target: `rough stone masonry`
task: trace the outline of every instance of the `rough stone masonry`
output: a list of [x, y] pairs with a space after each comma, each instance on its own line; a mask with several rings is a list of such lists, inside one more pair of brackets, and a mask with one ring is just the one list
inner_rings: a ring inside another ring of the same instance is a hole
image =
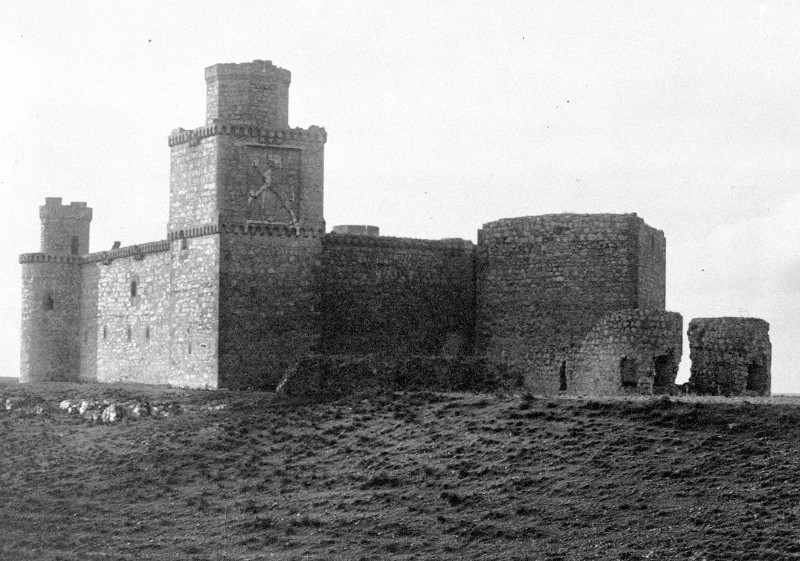
[[[476, 244], [462, 239], [424, 240], [380, 236], [377, 226], [340, 225], [327, 234], [323, 215], [324, 127], [289, 128], [288, 103], [291, 72], [260, 59], [246, 64], [217, 64], [206, 69], [207, 119], [199, 129], [175, 129], [167, 140], [171, 151], [169, 216], [166, 239], [89, 254], [89, 230], [93, 212], [83, 201], [64, 205], [60, 198], [47, 198], [41, 209], [41, 252], [21, 255], [23, 292], [21, 381], [124, 381], [206, 388], [274, 388], [285, 374], [314, 357], [382, 357], [378, 363], [418, 356], [422, 365], [435, 356], [472, 357], [522, 373], [529, 390], [539, 393], [617, 394], [668, 391], [673, 384], [682, 352], [682, 316], [665, 310], [666, 237], [634, 214], [564, 214], [504, 219], [483, 225]], [[724, 391], [769, 393], [768, 339], [762, 327], [755, 358], [742, 367], [758, 372], [759, 382], [741, 382], [739, 369]], [[725, 337], [726, 344], [694, 343], [706, 364], [722, 364], [732, 347], [751, 348], [748, 335]], [[716, 391], [716, 385], [697, 382], [695, 388]]]

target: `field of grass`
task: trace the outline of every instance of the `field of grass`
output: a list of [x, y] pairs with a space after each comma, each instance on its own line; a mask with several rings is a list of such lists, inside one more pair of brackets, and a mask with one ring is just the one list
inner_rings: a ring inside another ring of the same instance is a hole
[[[673, 398], [597, 400], [504, 395], [400, 393], [354, 397], [327, 404], [291, 402], [267, 393], [185, 391], [144, 387], [57, 384], [40, 386], [0, 385], [0, 560], [106, 560], [428, 559], [577, 560], [602, 559], [800, 559], [800, 409], [795, 400], [677, 400]], [[64, 400], [148, 401], [165, 413], [111, 424], [92, 423], [58, 408]]]

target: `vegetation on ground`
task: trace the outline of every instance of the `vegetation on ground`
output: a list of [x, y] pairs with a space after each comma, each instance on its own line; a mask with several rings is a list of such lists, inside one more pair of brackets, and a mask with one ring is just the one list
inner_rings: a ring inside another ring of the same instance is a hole
[[[327, 403], [296, 402], [267, 393], [191, 391], [133, 386], [55, 384], [40, 386], [0, 386], [0, 559], [55, 561], [101, 560], [432, 559], [576, 560], [607, 559], [800, 559], [800, 408], [791, 403], [759, 403], [718, 399], [707, 402], [667, 398], [606, 400], [543, 398], [526, 395], [490, 395], [396, 392], [354, 396]], [[171, 403], [170, 416], [147, 416], [109, 424], [93, 423], [59, 408], [60, 401], [77, 399]]]

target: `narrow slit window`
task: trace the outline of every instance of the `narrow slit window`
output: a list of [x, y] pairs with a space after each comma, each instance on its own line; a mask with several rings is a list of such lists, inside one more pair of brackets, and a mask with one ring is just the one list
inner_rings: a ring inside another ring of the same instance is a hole
[[188, 238], [183, 237], [182, 239], [181, 237], [181, 249], [184, 250], [188, 249]]
[[150, 338], [150, 328], [151, 327], [147, 326], [145, 332], [145, 337], [148, 341]]
[[130, 289], [130, 293], [131, 297], [136, 297], [138, 294], [138, 284], [136, 280], [132, 280], [134, 281], [131, 281]]
[[77, 236], [72, 236], [71, 239], [71, 254], [74, 255], [78, 255], [79, 253], [79, 237]]
[[108, 337], [108, 330], [107, 326], [104, 326], [103, 329], [103, 338], [105, 341]]
[[559, 390], [562, 391], [566, 391], [567, 389], [566, 361], [562, 361], [559, 374], [560, 381], [560, 385]]
[[48, 293], [45, 298], [44, 301], [44, 306], [45, 310], [53, 310], [54, 308], [54, 300], [51, 294]]
[[132, 340], [132, 330], [130, 326], [128, 326], [127, 329], [127, 340], [130, 341]]

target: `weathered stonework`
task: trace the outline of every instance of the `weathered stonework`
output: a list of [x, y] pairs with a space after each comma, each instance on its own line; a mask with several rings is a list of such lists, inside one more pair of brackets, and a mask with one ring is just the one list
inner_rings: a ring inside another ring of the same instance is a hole
[[[91, 211], [83, 202], [63, 206], [59, 198], [48, 198], [41, 208], [42, 232], [40, 253], [22, 255], [23, 289], [22, 380], [132, 381], [209, 388], [272, 388], [299, 364], [317, 364], [310, 371], [336, 371], [335, 378], [349, 375], [334, 357], [346, 357], [346, 364], [396, 364], [401, 374], [415, 365], [439, 379], [461, 379], [466, 364], [491, 365], [491, 371], [523, 373], [528, 389], [540, 393], [616, 394], [664, 391], [673, 384], [681, 354], [681, 316], [665, 310], [665, 237], [634, 214], [552, 215], [504, 219], [483, 225], [476, 244], [460, 239], [426, 240], [381, 237], [376, 226], [339, 225], [326, 235], [323, 205], [325, 128], [288, 128], [288, 90], [292, 75], [264, 60], [242, 64], [220, 64], [206, 69], [207, 107], [206, 124], [195, 129], [175, 129], [167, 140], [171, 153], [169, 220], [166, 239], [88, 254]], [[695, 336], [705, 373], [697, 374], [697, 387], [707, 388], [708, 375], [720, 384], [719, 362], [769, 369], [768, 340], [751, 327], [725, 331], [745, 358], [717, 360], [725, 347]], [[730, 391], [740, 391], [742, 373], [736, 369]]]
[[678, 313], [655, 310], [634, 309], [612, 312], [603, 317], [583, 340], [574, 356], [574, 363], [565, 369], [564, 389], [573, 394], [595, 395], [629, 393], [638, 394], [666, 393], [674, 384], [682, 354], [682, 317]]
[[663, 233], [648, 226], [634, 214], [626, 215], [601, 214], [591, 215], [559, 214], [506, 219], [487, 224], [479, 232], [477, 282], [477, 352], [496, 360], [505, 360], [525, 368], [530, 386], [552, 393], [564, 390], [563, 371], [569, 368], [582, 341], [603, 316], [613, 311], [635, 309], [664, 310], [665, 244]]
[[354, 235], [342, 235], [333, 233], [323, 239], [322, 266], [322, 353], [342, 355], [363, 355], [378, 352], [388, 354], [448, 355], [472, 354], [474, 326], [474, 245], [466, 240], [437, 241]]
[[766, 321], [756, 318], [728, 317], [717, 318], [695, 318], [690, 323], [688, 331], [691, 361], [690, 389], [695, 393], [713, 395], [770, 395], [771, 385], [771, 345], [768, 334], [769, 325]]

